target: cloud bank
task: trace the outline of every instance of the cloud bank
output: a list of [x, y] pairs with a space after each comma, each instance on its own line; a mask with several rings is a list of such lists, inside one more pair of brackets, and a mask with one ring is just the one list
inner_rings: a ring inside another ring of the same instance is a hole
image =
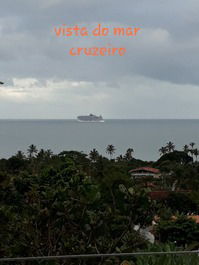
[[[112, 0], [104, 1], [78, 0], [74, 1], [52, 0], [18, 0], [14, 1], [8, 0], [1, 3], [0, 16], [0, 79], [7, 85], [0, 87], [0, 102], [1, 118], [74, 118], [79, 114], [94, 112], [108, 118], [199, 118], [199, 107], [197, 103], [199, 98], [199, 77], [198, 73], [199, 65], [199, 20], [197, 12], [199, 5], [198, 1], [192, 0], [185, 2], [174, 0], [171, 5], [166, 2], [153, 0], [149, 2], [145, 0], [135, 1], [116, 2]], [[138, 26], [142, 29], [136, 38], [123, 38], [110, 36], [106, 38], [78, 37], [57, 39], [53, 33], [53, 27], [64, 23], [68, 25], [83, 25], [90, 28], [99, 23], [109, 27], [120, 26], [130, 27]], [[83, 47], [102, 46], [108, 43], [116, 47], [126, 47], [127, 51], [126, 56], [99, 57], [71, 56], [67, 53], [70, 47]]]

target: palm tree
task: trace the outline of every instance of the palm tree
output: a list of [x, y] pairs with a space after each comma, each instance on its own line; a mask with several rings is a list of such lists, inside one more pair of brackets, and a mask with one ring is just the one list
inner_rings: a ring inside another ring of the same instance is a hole
[[35, 155], [38, 151], [35, 145], [31, 144], [28, 148], [27, 152], [29, 157], [30, 158], [34, 157], [34, 153]]
[[174, 142], [173, 144], [170, 140], [167, 144], [167, 146], [166, 146], [168, 150], [168, 152], [170, 152], [174, 151], [175, 147]]
[[51, 158], [51, 157], [53, 153], [50, 149], [46, 150], [42, 149], [41, 148], [37, 155], [37, 159], [38, 158], [42, 160], [48, 159]]
[[188, 154], [190, 150], [189, 151], [189, 146], [188, 145], [184, 145], [183, 147], [183, 151]]
[[190, 152], [192, 156], [192, 159], [194, 154], [194, 149], [195, 143], [193, 142], [191, 142], [190, 145], [192, 149], [191, 148]]
[[115, 152], [116, 148], [111, 144], [109, 145], [108, 145], [106, 149], [106, 153], [108, 153], [109, 154], [111, 159], [112, 159], [112, 157]]
[[167, 153], [168, 149], [167, 147], [162, 147], [159, 149], [160, 155], [163, 155]]
[[18, 151], [15, 156], [19, 159], [21, 160], [25, 159], [25, 155], [22, 151]]
[[45, 150], [44, 149], [40, 149], [40, 150], [37, 155], [37, 158], [42, 159], [46, 158], [45, 157]]
[[116, 159], [117, 162], [119, 162], [123, 161], [123, 156], [121, 155], [119, 155]]
[[89, 156], [89, 158], [92, 160], [90, 161], [96, 162], [98, 157], [99, 157], [99, 155], [98, 151], [94, 148], [94, 149], [90, 151]]
[[130, 161], [133, 157], [132, 153], [133, 154], [134, 153], [134, 149], [132, 148], [128, 148], [125, 155], [125, 159], [128, 161]]
[[47, 149], [45, 152], [47, 158], [51, 158], [53, 154], [52, 150], [51, 149]]
[[193, 154], [195, 155], [196, 159], [197, 162], [197, 158], [199, 155], [199, 150], [197, 148], [193, 150]]
[[190, 145], [192, 148], [192, 150], [195, 145], [195, 143], [193, 142], [191, 142]]

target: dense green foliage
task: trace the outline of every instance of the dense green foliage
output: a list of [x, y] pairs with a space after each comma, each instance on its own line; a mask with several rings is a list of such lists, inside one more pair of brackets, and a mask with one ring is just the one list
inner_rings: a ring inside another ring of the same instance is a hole
[[162, 242], [170, 242], [174, 243], [179, 246], [185, 246], [189, 244], [190, 242], [195, 245], [199, 247], [198, 237], [199, 239], [199, 226], [196, 222], [191, 219], [187, 219], [186, 217], [182, 216], [183, 217], [178, 217], [177, 219], [172, 221], [170, 220], [165, 221], [167, 220], [160, 221], [159, 225], [157, 229], [157, 235], [159, 235], [159, 240]]
[[[139, 224], [143, 228], [150, 227], [154, 216], [160, 216], [160, 220], [154, 229], [156, 244], [172, 242], [183, 249], [194, 245], [199, 239], [199, 226], [193, 221], [178, 216], [199, 212], [199, 197], [197, 193], [199, 185], [199, 166], [197, 162], [193, 163], [192, 159], [184, 160], [165, 160], [166, 154], [158, 162], [146, 162], [133, 158], [133, 149], [129, 148], [124, 156], [113, 159], [114, 147], [108, 146], [107, 151], [110, 156], [110, 160], [102, 156], [94, 148], [88, 156], [84, 153], [73, 151], [65, 151], [57, 155], [52, 154], [50, 150], [39, 150], [32, 144], [28, 149], [27, 157], [20, 151], [9, 159], [0, 159], [0, 166], [0, 257], [57, 255], [91, 253], [130, 252], [149, 249], [150, 244], [147, 240], [139, 231], [135, 231], [134, 226]], [[150, 194], [151, 189], [146, 187], [146, 181], [134, 183], [130, 177], [129, 170], [142, 166], [158, 167], [163, 173], [161, 179], [155, 182], [156, 189], [170, 189], [175, 186], [175, 190], [182, 189], [189, 193], [173, 193], [162, 201], [155, 201], [151, 199]], [[86, 260], [86, 263], [64, 262], [59, 264], [119, 264], [123, 259], [108, 259], [103, 261]], [[130, 261], [139, 264], [157, 264], [162, 260], [154, 261], [146, 257]], [[172, 259], [170, 263], [175, 265], [177, 260]], [[172, 215], [177, 217], [176, 221], [171, 220]]]
[[[180, 265], [194, 265], [198, 264], [198, 258], [197, 254], [193, 255], [178, 255], [172, 254], [174, 255], [156, 255], [140, 256], [134, 260], [136, 264], [137, 265]], [[163, 244], [165, 245], [160, 244], [158, 245], [153, 245], [148, 247], [147, 251], [152, 252], [168, 252], [175, 251], [177, 250], [174, 244]]]

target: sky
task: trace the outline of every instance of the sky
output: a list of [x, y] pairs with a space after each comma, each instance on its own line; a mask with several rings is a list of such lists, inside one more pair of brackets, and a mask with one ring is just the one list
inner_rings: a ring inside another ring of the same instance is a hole
[[[17, 119], [21, 118], [62, 119], [76, 118], [76, 116], [92, 113], [101, 115], [105, 118], [143, 119], [178, 118], [192, 119], [199, 118], [199, 17], [199, 0], [184, 1], [176, 0], [171, 1], [157, 0], [126, 0], [122, 1], [106, 0], [6, 0], [0, 0], [0, 80], [6, 83], [0, 87], [0, 118]], [[99, 24], [110, 27], [140, 27], [141, 29], [136, 37], [117, 37], [110, 35], [106, 37], [55, 37], [54, 28], [64, 24], [68, 27], [77, 25], [91, 29]], [[113, 47], [125, 47], [127, 51], [124, 56], [69, 56], [70, 47], [105, 47], [108, 43]]]

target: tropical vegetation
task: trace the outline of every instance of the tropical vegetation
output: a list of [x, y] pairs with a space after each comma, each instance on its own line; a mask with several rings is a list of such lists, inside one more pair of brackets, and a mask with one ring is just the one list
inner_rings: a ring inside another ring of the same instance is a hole
[[[197, 158], [195, 143], [188, 145], [180, 152], [171, 141], [161, 150], [161, 158], [154, 162], [147, 162], [135, 158], [133, 147], [128, 148], [125, 154], [112, 158], [117, 149], [111, 144], [107, 146], [106, 151], [110, 158], [104, 157], [94, 148], [88, 155], [82, 152], [74, 151], [64, 151], [56, 155], [50, 150], [39, 149], [33, 144], [29, 146], [26, 153], [21, 151], [7, 159], [0, 159], [0, 257], [47, 256], [72, 254], [113, 253], [143, 251], [194, 250], [199, 248], [199, 224], [190, 217], [199, 215], [199, 165]], [[160, 263], [173, 265], [178, 264], [198, 264], [198, 256], [170, 256], [162, 257], [148, 256], [128, 258], [128, 263], [140, 265], [145, 264], [155, 265]], [[129, 171], [140, 167], [147, 167], [158, 168], [161, 173], [161, 178], [154, 180], [144, 180], [138, 183], [132, 181]], [[42, 262], [30, 263], [26, 264], [121, 264], [124, 259], [115, 257], [101, 260], [80, 260]], [[168, 195], [165, 199], [152, 199], [150, 194], [155, 191], [167, 191]], [[155, 238], [154, 242], [149, 241], [143, 231], [150, 231]]]

